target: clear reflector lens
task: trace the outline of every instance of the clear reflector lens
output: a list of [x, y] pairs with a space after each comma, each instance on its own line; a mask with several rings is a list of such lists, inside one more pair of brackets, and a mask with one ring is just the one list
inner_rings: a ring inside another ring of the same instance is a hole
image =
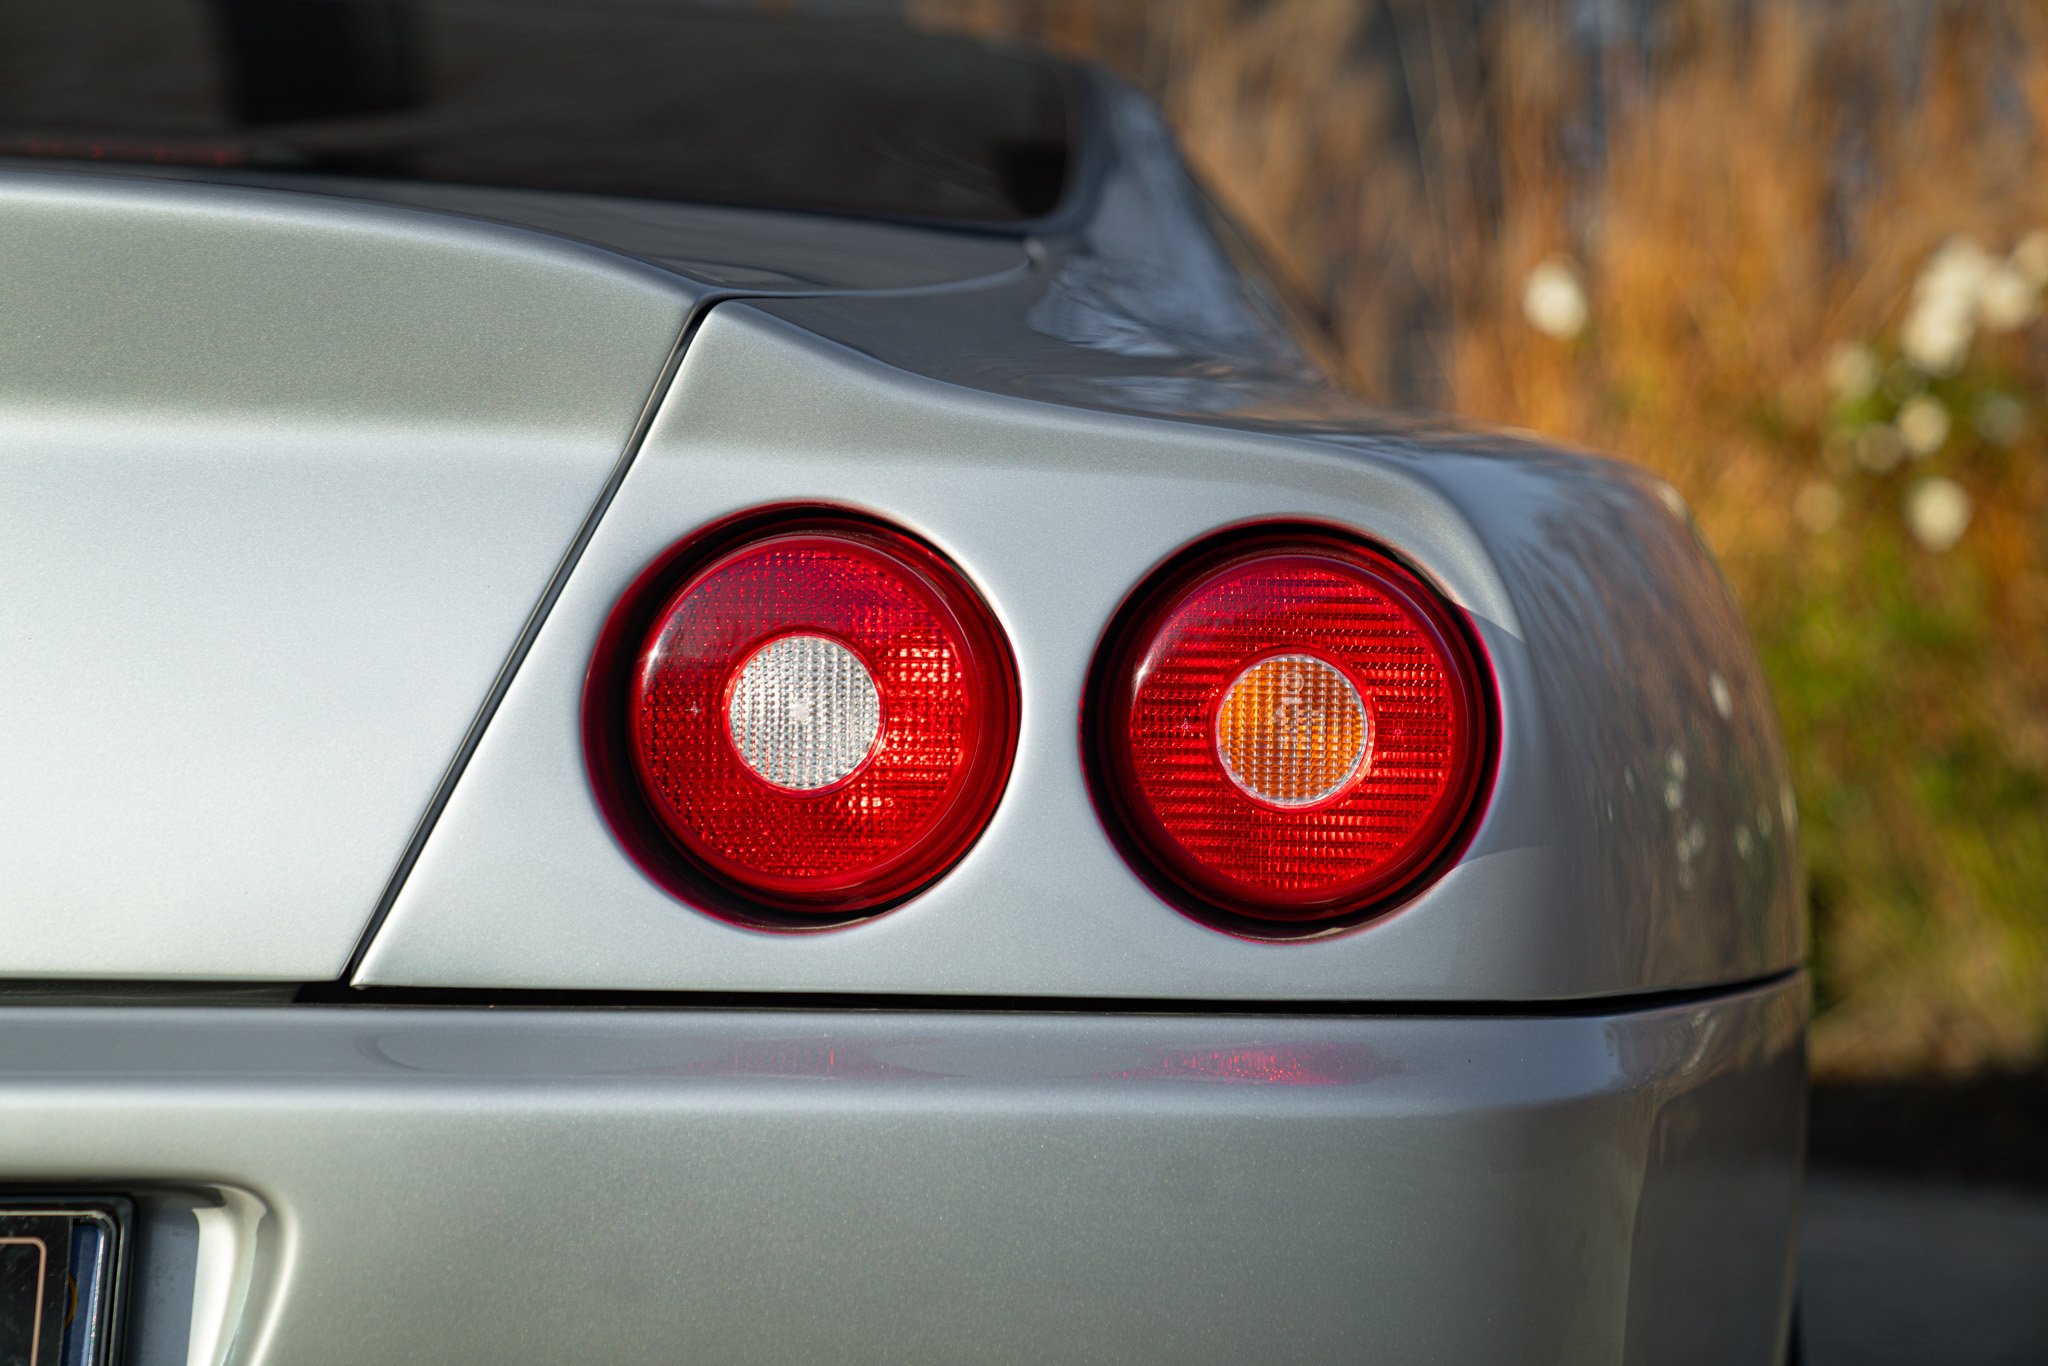
[[769, 783], [788, 790], [815, 791], [848, 779], [872, 753], [881, 725], [880, 701], [874, 678], [852, 650], [818, 635], [793, 635], [780, 638], [755, 652], [737, 674], [727, 709], [728, 728], [736, 751], [749, 769]]
[[1227, 775], [1241, 789], [1259, 801], [1285, 808], [1309, 806], [1337, 795], [1359, 770], [1367, 751], [1368, 723], [1364, 704], [1356, 688], [1336, 666], [1306, 654], [1286, 654], [1256, 663], [1239, 674], [1225, 694], [1216, 719], [1217, 753]]

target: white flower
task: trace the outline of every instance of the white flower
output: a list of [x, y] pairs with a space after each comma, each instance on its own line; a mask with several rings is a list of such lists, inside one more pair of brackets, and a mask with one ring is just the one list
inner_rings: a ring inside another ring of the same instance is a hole
[[1951, 416], [1941, 400], [1929, 394], [1920, 394], [1907, 401], [1900, 409], [1895, 421], [1900, 444], [1908, 454], [1917, 459], [1931, 455], [1941, 447], [1948, 437], [1951, 427]]
[[1866, 345], [1846, 343], [1835, 347], [1826, 364], [1826, 380], [1831, 393], [1840, 404], [1851, 404], [1861, 401], [1875, 391], [1882, 374], [1878, 359]]
[[1952, 296], [1940, 296], [1940, 303], [1917, 302], [1901, 330], [1901, 347], [1905, 355], [1930, 374], [1949, 375], [1960, 369], [1973, 337], [1973, 309], [1966, 307], [1956, 307]]
[[1955, 300], [1973, 303], [1986, 276], [1997, 263], [1973, 238], [1958, 236], [1947, 239], [1928, 261], [1916, 283], [1916, 292], [1927, 298], [1940, 301]]
[[1995, 262], [1981, 281], [1978, 292], [1978, 317], [1984, 327], [1995, 332], [2007, 332], [2017, 330], [2032, 322], [2041, 310], [2039, 289], [2020, 268], [2008, 262]]
[[1526, 278], [1521, 305], [1528, 321], [1541, 333], [1560, 340], [1573, 340], [1583, 331], [1588, 317], [1588, 304], [1582, 285], [1570, 265], [1561, 259], [1553, 257], [1536, 266]]
[[1906, 355], [1928, 373], [1950, 375], [1960, 368], [1972, 340], [1983, 286], [1996, 261], [1970, 238], [1950, 238], [1933, 255], [1915, 282], [1913, 304], [1901, 331], [1901, 345]]
[[1973, 512], [1969, 494], [1961, 485], [1948, 478], [1936, 476], [1918, 480], [1908, 490], [1905, 502], [1905, 518], [1911, 534], [1927, 550], [1937, 553], [1945, 552], [1954, 546], [1967, 528]]
[[2026, 234], [2014, 248], [2009, 259], [2011, 265], [2036, 287], [2048, 287], [2048, 228], [2037, 228]]
[[1801, 487], [1793, 501], [1793, 512], [1795, 519], [1804, 530], [1813, 535], [1821, 535], [1833, 529], [1839, 520], [1843, 510], [1843, 497], [1833, 485], [1821, 480], [1813, 480]]

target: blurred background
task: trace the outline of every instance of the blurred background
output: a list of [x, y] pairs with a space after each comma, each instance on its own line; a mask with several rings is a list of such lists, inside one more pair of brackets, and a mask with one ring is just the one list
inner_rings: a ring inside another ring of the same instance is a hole
[[1651, 465], [1685, 493], [1746, 611], [1775, 689], [1795, 766], [1814, 935], [1816, 1140], [1882, 1160], [1888, 1143], [1967, 1174], [2046, 1175], [2048, 1171], [2048, 588], [2048, 159], [2048, 4], [1911, 0], [1762, 4], [1688, 0], [907, 0], [907, 17], [923, 26], [1018, 38], [1103, 61], [1162, 102], [1202, 176], [1330, 324], [1353, 386], [1367, 396], [1530, 429]]

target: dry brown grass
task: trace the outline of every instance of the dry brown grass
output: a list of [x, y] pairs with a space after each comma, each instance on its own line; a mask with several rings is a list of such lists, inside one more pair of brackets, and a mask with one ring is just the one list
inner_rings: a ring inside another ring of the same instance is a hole
[[[1826, 358], [1842, 342], [1867, 342], [1889, 359], [1919, 270], [1942, 241], [1963, 233], [2000, 252], [2048, 218], [2048, 4], [1758, 4], [1745, 24], [1730, 5], [1666, 3], [1656, 46], [1569, 37], [1561, 2], [1497, 7], [1487, 28], [1470, 29], [1471, 5], [1389, 0], [909, 0], [918, 21], [1029, 39], [1105, 61], [1161, 100], [1204, 178], [1326, 307], [1359, 387], [1612, 449], [1654, 466], [1687, 493], [1744, 599], [1781, 701], [1797, 765], [1818, 935], [1817, 1066], [1834, 1075], [1952, 1072], [2048, 1054], [2048, 408], [2048, 324], [1981, 340], [1958, 376], [1918, 379], [1894, 366], [1890, 391], [1848, 406], [1830, 399]], [[1885, 426], [1914, 385], [1948, 405], [1957, 433], [1925, 462], [1875, 471], [1850, 458], [1858, 432]], [[1541, 335], [1523, 315], [1519, 296], [1532, 266], [1551, 256], [1571, 262], [1585, 282], [1590, 320], [1571, 341]], [[1975, 516], [1954, 550], [1935, 554], [1907, 535], [1900, 501], [1929, 473], [1953, 479], [1971, 494]], [[2018, 400], [2028, 427], [2016, 441], [1979, 438], [1968, 416], [1989, 394]], [[1837, 519], [1794, 516], [1802, 493]]]

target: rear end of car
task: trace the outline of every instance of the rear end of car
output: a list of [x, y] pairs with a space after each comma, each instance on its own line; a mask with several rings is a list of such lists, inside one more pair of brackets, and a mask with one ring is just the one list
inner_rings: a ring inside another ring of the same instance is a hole
[[1634, 469], [1513, 439], [1393, 421], [1329, 395], [1254, 294], [1141, 104], [1075, 72], [1072, 146], [1018, 160], [1009, 130], [1048, 127], [1031, 83], [1005, 67], [983, 198], [896, 204], [911, 219], [984, 206], [974, 230], [591, 196], [589, 186], [456, 185], [351, 167], [195, 169], [190, 129], [156, 169], [84, 165], [72, 136], [0, 170], [0, 350], [0, 1341], [22, 1361], [1031, 1360], [1776, 1361], [1787, 1338], [1806, 1076], [1795, 826], [1771, 707], [1737, 614], [1673, 491]]

